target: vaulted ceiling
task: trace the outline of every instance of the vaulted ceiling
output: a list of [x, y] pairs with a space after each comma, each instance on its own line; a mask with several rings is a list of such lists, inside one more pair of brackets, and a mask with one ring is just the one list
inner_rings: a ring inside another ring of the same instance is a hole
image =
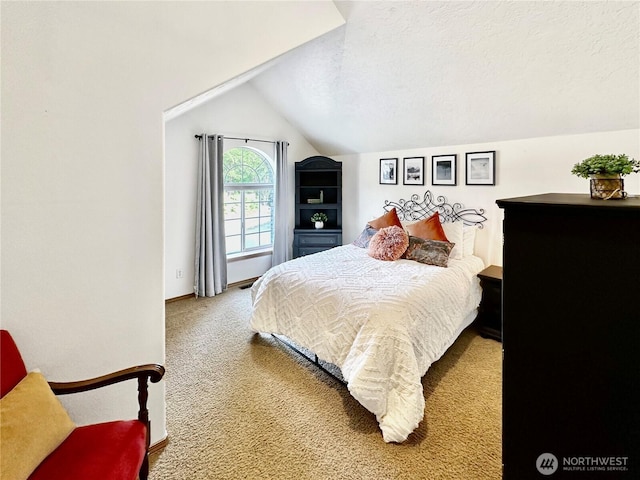
[[512, 1], [336, 1], [337, 6], [347, 21], [345, 25], [281, 57], [275, 64], [250, 80], [254, 87], [324, 155], [385, 151], [626, 129], [640, 128], [640, 2]]

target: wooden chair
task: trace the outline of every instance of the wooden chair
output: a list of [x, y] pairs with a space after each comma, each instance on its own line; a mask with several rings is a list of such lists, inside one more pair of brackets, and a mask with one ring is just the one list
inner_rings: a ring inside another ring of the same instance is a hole
[[[150, 422], [147, 408], [148, 382], [156, 383], [161, 380], [165, 372], [164, 366], [155, 364], [149, 364], [129, 368], [95, 378], [76, 382], [48, 382], [51, 389], [57, 396], [87, 391], [137, 378], [139, 411], [137, 420], [123, 420], [76, 427], [66, 439], [50, 455], [45, 458], [30, 476], [29, 480], [85, 479], [106, 480], [147, 479], [149, 470], [148, 455], [150, 440]], [[0, 329], [0, 398], [2, 398], [27, 376], [26, 368], [16, 344], [8, 331]]]

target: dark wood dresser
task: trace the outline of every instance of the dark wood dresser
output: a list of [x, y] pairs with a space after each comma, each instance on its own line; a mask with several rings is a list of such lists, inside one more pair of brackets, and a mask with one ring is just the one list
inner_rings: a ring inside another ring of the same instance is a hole
[[504, 209], [503, 302], [503, 459], [505, 480], [549, 479], [639, 479], [640, 473], [640, 197], [631, 197], [625, 200], [592, 200], [587, 194], [542, 194], [496, 201]]

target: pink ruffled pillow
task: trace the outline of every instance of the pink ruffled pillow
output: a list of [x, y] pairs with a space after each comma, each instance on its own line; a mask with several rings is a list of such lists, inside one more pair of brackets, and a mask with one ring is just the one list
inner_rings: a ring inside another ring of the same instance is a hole
[[380, 229], [370, 240], [369, 245], [368, 254], [372, 257], [380, 260], [391, 261], [399, 259], [405, 252], [409, 244], [409, 239], [407, 233], [401, 228], [395, 225]]

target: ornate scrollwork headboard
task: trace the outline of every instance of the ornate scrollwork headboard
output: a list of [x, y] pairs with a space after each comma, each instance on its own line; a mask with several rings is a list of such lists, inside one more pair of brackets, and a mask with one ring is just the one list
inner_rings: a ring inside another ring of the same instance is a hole
[[428, 218], [436, 212], [440, 214], [441, 221], [446, 222], [463, 221], [465, 225], [474, 225], [479, 228], [483, 228], [483, 223], [487, 220], [484, 209], [478, 209], [464, 208], [462, 204], [458, 203], [449, 204], [444, 196], [440, 196], [434, 197], [431, 191], [427, 190], [421, 200], [419, 194], [413, 194], [409, 200], [400, 199], [396, 202], [385, 200], [384, 210], [389, 211], [395, 207], [400, 220], [413, 221]]

